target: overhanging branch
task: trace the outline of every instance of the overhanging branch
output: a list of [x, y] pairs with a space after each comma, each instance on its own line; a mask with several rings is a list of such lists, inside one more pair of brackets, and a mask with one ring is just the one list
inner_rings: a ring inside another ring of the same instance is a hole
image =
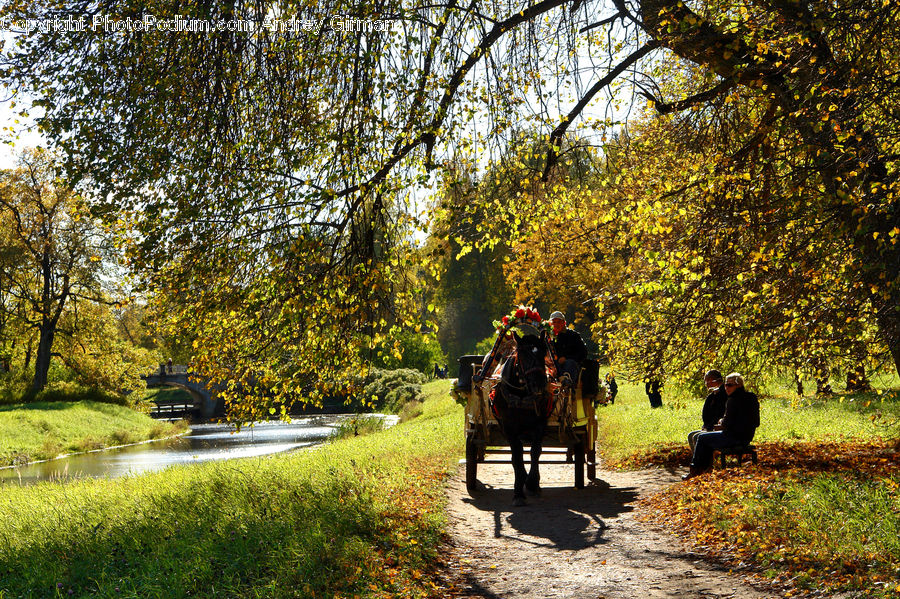
[[654, 103], [656, 110], [661, 114], [669, 114], [675, 112], [679, 112], [698, 104], [707, 102], [738, 85], [734, 79], [725, 79], [712, 88], [675, 102], [666, 103], [646, 92], [640, 92], [641, 95]]
[[541, 180], [546, 182], [552, 169], [558, 161], [560, 144], [564, 135], [573, 121], [577, 118], [592, 100], [597, 93], [609, 85], [628, 68], [652, 51], [660, 46], [658, 41], [650, 41], [627, 57], [593, 85], [563, 119], [550, 135], [546, 165]]

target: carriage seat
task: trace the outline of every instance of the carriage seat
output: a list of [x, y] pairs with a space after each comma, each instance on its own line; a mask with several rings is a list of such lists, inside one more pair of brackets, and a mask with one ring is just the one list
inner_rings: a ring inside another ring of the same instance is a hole
[[472, 390], [472, 379], [474, 371], [474, 367], [481, 364], [484, 359], [485, 355], [465, 355], [458, 358], [459, 367], [456, 387], [460, 390], [468, 392]]
[[743, 445], [718, 449], [716, 451], [719, 456], [722, 470], [727, 466], [726, 458], [729, 456], [735, 456], [739, 467], [743, 462], [745, 457], [748, 457], [754, 465], [758, 463], [758, 455], [757, 450], [753, 444]]
[[579, 378], [581, 385], [581, 392], [583, 397], [592, 397], [597, 395], [599, 391], [599, 362], [591, 358], [587, 358], [581, 364], [581, 372]]

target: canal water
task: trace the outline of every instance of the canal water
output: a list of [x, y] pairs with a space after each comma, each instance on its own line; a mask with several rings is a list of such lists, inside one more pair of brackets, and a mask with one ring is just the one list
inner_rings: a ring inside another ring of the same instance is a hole
[[[0, 469], [0, 484], [30, 484], [41, 481], [62, 480], [84, 477], [105, 477], [110, 478], [159, 470], [175, 465], [193, 464], [208, 461], [261, 456], [321, 444], [330, 436], [343, 419], [353, 418], [347, 415], [318, 415], [294, 419], [289, 423], [281, 422], [261, 423], [244, 427], [237, 433], [233, 426], [218, 424], [192, 425], [190, 433], [178, 438], [74, 455], [63, 458], [25, 465], [20, 467]], [[385, 426], [396, 424], [396, 416], [385, 416]]]

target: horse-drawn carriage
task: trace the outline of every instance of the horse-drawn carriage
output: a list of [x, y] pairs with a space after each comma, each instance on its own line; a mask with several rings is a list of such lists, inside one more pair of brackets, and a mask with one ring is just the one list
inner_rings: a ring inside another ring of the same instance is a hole
[[[557, 448], [551, 451], [574, 463], [576, 488], [584, 488], [585, 466], [589, 480], [596, 480], [596, 454], [597, 424], [594, 407], [606, 401], [606, 389], [600, 384], [598, 363], [593, 359], [584, 360], [578, 382], [572, 385], [568, 378], [559, 379], [550, 364], [555, 362], [553, 344], [549, 342], [548, 332], [539, 320], [504, 319], [498, 329], [498, 336], [489, 358], [480, 354], [459, 357], [459, 375], [453, 385], [452, 391], [458, 403], [465, 404], [466, 464], [466, 481], [468, 490], [473, 493], [478, 487], [477, 474], [478, 463], [498, 463], [488, 457], [510, 452], [515, 469], [518, 453], [519, 469], [523, 469], [522, 444], [510, 426], [514, 413], [537, 412], [542, 422], [546, 419], [538, 440], [524, 441], [531, 446], [532, 471], [537, 472], [535, 466], [543, 448]], [[518, 401], [514, 393], [527, 394], [529, 385], [533, 401], [525, 405], [534, 407], [517, 411], [509, 409], [510, 399], [515, 405]], [[515, 345], [496, 368], [489, 368], [502, 344], [514, 339]], [[487, 365], [488, 372], [481, 372], [483, 364]], [[530, 481], [536, 488], [538, 480]]]

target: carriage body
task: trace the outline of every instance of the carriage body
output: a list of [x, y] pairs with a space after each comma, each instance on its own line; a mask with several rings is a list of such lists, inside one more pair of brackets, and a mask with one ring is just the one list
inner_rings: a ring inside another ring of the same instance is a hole
[[[606, 402], [606, 389], [599, 382], [599, 366], [596, 360], [588, 359], [582, 365], [582, 373], [575, 388], [564, 387], [552, 380], [548, 384], [547, 391], [552, 399], [552, 411], [548, 420], [543, 442], [544, 448], [565, 448], [566, 460], [571, 459], [575, 469], [575, 486], [580, 488], [584, 486], [585, 467], [589, 479], [594, 480], [596, 476], [596, 444], [598, 428], [594, 406]], [[459, 376], [453, 383], [452, 392], [457, 402], [465, 406], [466, 463], [467, 485], [470, 491], [476, 487], [477, 464], [491, 461], [487, 457], [503, 450], [497, 449], [510, 446], [501, 426], [490, 406], [491, 392], [499, 382], [499, 375], [493, 374], [473, 383], [473, 376], [480, 373], [483, 355], [468, 355], [459, 358]]]

